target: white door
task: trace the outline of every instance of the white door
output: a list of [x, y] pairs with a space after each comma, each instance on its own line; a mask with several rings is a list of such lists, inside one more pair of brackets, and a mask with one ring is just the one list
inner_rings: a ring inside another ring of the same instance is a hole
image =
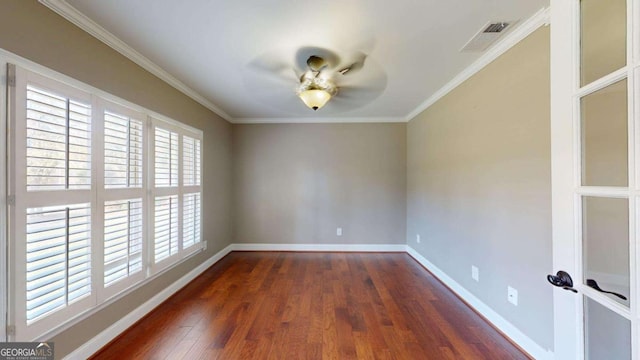
[[636, 225], [640, 209], [640, 155], [639, 110], [640, 58], [638, 54], [638, 18], [640, 0], [551, 0], [551, 89], [553, 248], [554, 275], [548, 278], [557, 286], [554, 291], [555, 347], [556, 359], [640, 360], [640, 317], [638, 297], [640, 258]]

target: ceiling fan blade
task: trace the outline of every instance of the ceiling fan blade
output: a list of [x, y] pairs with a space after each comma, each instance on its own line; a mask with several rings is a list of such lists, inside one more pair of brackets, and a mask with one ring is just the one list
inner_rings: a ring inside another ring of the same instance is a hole
[[299, 78], [298, 74], [288, 64], [264, 61], [262, 59], [258, 59], [251, 62], [245, 67], [243, 76], [248, 83], [254, 81], [253, 79], [258, 79], [259, 82], [267, 81], [276, 84], [291, 86], [295, 85]]
[[349, 61], [344, 64], [346, 65], [341, 65], [337, 70], [337, 72], [343, 75], [351, 74], [359, 70], [364, 66], [367, 55], [362, 52], [358, 52], [350, 57]]

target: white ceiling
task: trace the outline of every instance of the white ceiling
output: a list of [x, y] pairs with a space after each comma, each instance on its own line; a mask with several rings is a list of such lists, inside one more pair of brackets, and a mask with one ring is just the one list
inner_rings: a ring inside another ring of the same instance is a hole
[[[403, 121], [426, 100], [479, 57], [482, 53], [463, 53], [458, 50], [488, 21], [519, 20], [515, 28], [548, 4], [548, 0], [313, 0], [253, 0], [237, 1], [203, 0], [178, 1], [172, 0], [116, 0], [102, 1], [66, 0], [70, 5], [191, 89], [232, 122], [255, 121], [339, 121], [372, 120]], [[268, 82], [253, 70], [256, 59], [290, 63], [293, 69], [296, 50], [305, 46], [327, 48], [344, 57], [358, 50], [368, 54], [364, 68], [349, 79], [348, 85], [362, 85], [374, 78], [386, 77], [386, 85], [377, 98], [357, 103], [350, 107], [333, 100], [317, 113], [309, 109], [295, 96], [296, 79], [292, 72], [282, 71], [291, 80]]]

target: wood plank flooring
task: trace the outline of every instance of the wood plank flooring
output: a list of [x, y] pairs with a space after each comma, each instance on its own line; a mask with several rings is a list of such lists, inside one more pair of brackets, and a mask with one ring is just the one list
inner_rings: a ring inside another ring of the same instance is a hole
[[405, 253], [316, 253], [232, 252], [95, 355], [94, 359], [401, 359], [529, 359], [526, 356]]

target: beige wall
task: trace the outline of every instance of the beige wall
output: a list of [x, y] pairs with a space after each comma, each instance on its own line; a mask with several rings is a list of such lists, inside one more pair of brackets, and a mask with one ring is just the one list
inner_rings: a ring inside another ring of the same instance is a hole
[[[407, 205], [407, 243], [544, 348], [553, 349], [552, 288], [544, 278], [552, 269], [550, 151], [549, 27], [541, 28], [412, 120], [407, 129], [408, 166]], [[507, 302], [507, 285], [519, 290], [519, 305], [515, 307]], [[471, 280], [471, 265], [479, 266], [480, 283]], [[418, 232], [422, 239], [421, 245], [415, 242]]]
[[[299, 244], [336, 243], [353, 244], [403, 244], [405, 234], [406, 142], [406, 124], [402, 123], [388, 124], [294, 124], [234, 125], [235, 241], [241, 243], [276, 243]], [[343, 227], [343, 237], [336, 237], [336, 227]]]
[[94, 336], [223, 248], [231, 242], [231, 125], [210, 111], [184, 95], [83, 31], [73, 25], [34, 0], [4, 0], [0, 12], [0, 48], [4, 49], [132, 102], [200, 129], [204, 131], [203, 168], [204, 184], [203, 204], [204, 218], [203, 225], [204, 239], [208, 244], [208, 250], [192, 258], [117, 302], [50, 340], [56, 341], [56, 357], [62, 357]]

